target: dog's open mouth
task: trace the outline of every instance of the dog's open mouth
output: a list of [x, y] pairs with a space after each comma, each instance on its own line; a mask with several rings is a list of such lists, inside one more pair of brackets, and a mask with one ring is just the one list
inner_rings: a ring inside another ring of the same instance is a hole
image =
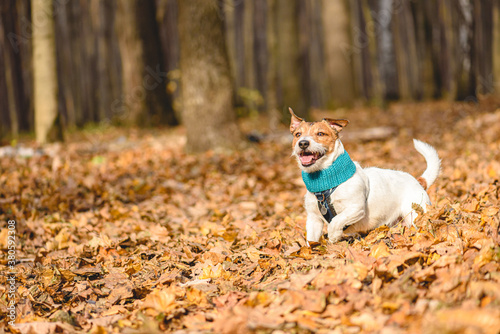
[[323, 156], [323, 154], [316, 152], [303, 152], [299, 154], [299, 158], [301, 162], [302, 165], [306, 167], [312, 165]]

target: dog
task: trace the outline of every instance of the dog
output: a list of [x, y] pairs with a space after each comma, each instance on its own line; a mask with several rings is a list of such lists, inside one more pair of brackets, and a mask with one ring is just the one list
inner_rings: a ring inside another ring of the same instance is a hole
[[418, 140], [414, 139], [414, 147], [426, 159], [427, 167], [423, 174], [417, 179], [405, 172], [372, 167], [362, 168], [358, 163], [351, 160], [340, 139], [339, 134], [350, 122], [345, 119], [324, 119], [318, 122], [307, 122], [295, 115], [293, 110], [289, 108], [291, 116], [290, 131], [293, 135], [292, 156], [295, 157], [302, 172], [302, 177], [306, 185], [305, 208], [307, 213], [306, 228], [307, 241], [309, 245], [317, 244], [321, 238], [324, 224], [328, 223], [328, 238], [333, 244], [346, 235], [362, 232], [367, 232], [382, 225], [392, 226], [402, 220], [407, 227], [414, 225], [414, 221], [418, 215], [419, 207], [425, 212], [427, 207], [431, 202], [426, 191], [434, 182], [439, 175], [441, 162], [436, 150], [430, 145]]

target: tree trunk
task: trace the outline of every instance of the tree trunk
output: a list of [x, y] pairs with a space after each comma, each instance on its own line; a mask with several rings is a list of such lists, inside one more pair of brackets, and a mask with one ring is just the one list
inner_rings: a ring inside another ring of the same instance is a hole
[[31, 130], [30, 125], [32, 125], [32, 115], [30, 107], [31, 97], [30, 84], [32, 71], [24, 69], [31, 68], [31, 48], [28, 37], [20, 31], [21, 27], [18, 23], [18, 18], [26, 15], [25, 8], [28, 5], [23, 1], [16, 2], [10, 1], [0, 2], [0, 50], [4, 50], [0, 58], [1, 66], [5, 66], [0, 71], [0, 80], [5, 80], [2, 84], [5, 88], [5, 92], [0, 92], [0, 96], [4, 96], [3, 100], [4, 105], [0, 106], [5, 114], [5, 119], [1, 119], [2, 125], [10, 133], [12, 137], [17, 138], [19, 131]]
[[399, 97], [403, 100], [411, 100], [421, 98], [420, 77], [419, 64], [420, 60], [417, 55], [417, 44], [414, 22], [412, 15], [410, 3], [403, 1], [394, 9], [393, 22], [394, 39], [395, 43], [396, 60], [399, 88]]
[[180, 58], [182, 98], [183, 108], [183, 120], [187, 133], [187, 150], [193, 152], [219, 148], [236, 148], [240, 142], [241, 137], [236, 121], [236, 116], [233, 109], [233, 88], [230, 78], [229, 66], [223, 31], [223, 25], [217, 0], [178, 0], [179, 14]]
[[299, 7], [300, 3], [296, 0], [278, 0], [278, 20], [279, 24], [278, 29], [278, 58], [280, 61], [278, 65], [280, 97], [279, 102], [283, 108], [288, 107], [292, 107], [298, 116], [305, 118], [308, 113], [309, 102], [304, 81], [304, 71], [302, 71], [304, 64], [301, 57], [301, 50], [300, 46], [298, 20], [299, 22]]
[[178, 111], [177, 101], [179, 101], [180, 93], [178, 82], [180, 71], [178, 70], [179, 64], [179, 39], [177, 27], [178, 13], [177, 0], [159, 0], [157, 3], [157, 19], [159, 23], [159, 28], [162, 51], [165, 67], [169, 74], [169, 81], [167, 85], [167, 90], [171, 95], [176, 116], [179, 117]]
[[85, 70], [80, 62], [82, 53], [79, 32], [81, 31], [77, 25], [79, 21], [75, 16], [73, 6], [78, 6], [78, 1], [73, 2], [61, 7], [58, 13], [55, 17], [55, 21], [58, 74], [58, 82], [64, 82], [65, 84], [61, 86], [58, 95], [60, 107], [65, 119], [65, 126], [69, 129], [77, 128], [77, 124], [82, 125], [87, 120], [83, 120], [82, 103], [81, 72]]
[[34, 96], [35, 122], [36, 141], [42, 144], [49, 141], [62, 140], [62, 123], [58, 111], [58, 91], [56, 61], [54, 23], [52, 0], [32, 0], [33, 43]]
[[240, 0], [233, 0], [234, 12], [234, 34], [235, 56], [235, 75], [236, 87], [239, 88], [244, 87], [247, 80], [245, 70], [245, 50], [244, 35], [244, 21], [245, 9], [247, 6], [245, 2]]
[[[243, 32], [244, 54], [244, 63], [245, 77], [244, 88], [252, 89], [256, 89], [256, 83], [255, 64], [254, 60], [255, 56], [254, 40], [254, 32], [253, 28], [254, 24], [253, 20], [254, 14], [254, 7], [252, 2], [247, 0], [245, 3], [243, 17]], [[248, 109], [252, 109], [254, 107], [250, 104], [251, 105], [247, 105]]]
[[277, 94], [278, 75], [277, 70], [277, 65], [278, 61], [277, 56], [278, 52], [277, 45], [277, 34], [278, 30], [277, 11], [277, 0], [267, 0], [267, 16], [268, 20], [266, 28], [268, 57], [267, 75], [266, 76], [267, 86], [265, 94], [266, 107], [269, 117], [269, 129], [272, 131], [277, 129], [283, 115], [278, 109]]
[[492, 65], [492, 46], [493, 42], [492, 37], [493, 19], [492, 15], [493, 5], [492, 1], [480, 0], [474, 0], [473, 8], [474, 18], [473, 43], [475, 44], [473, 49], [474, 51], [473, 59], [471, 63], [476, 76], [476, 83], [475, 92], [481, 94], [486, 94], [491, 92], [493, 87], [493, 78], [492, 74], [493, 70]]
[[473, 58], [472, 51], [475, 38], [473, 32], [474, 23], [473, 22], [473, 8], [471, 0], [455, 2], [453, 7], [455, 15], [453, 15], [454, 19], [454, 32], [458, 37], [456, 40], [456, 52], [453, 53], [457, 58], [456, 71], [455, 76], [457, 83], [457, 92], [456, 99], [465, 100], [475, 100], [475, 85], [470, 85], [475, 81], [470, 79], [474, 71], [471, 70], [471, 65]]
[[[268, 59], [268, 55], [266, 30], [266, 26], [269, 22], [268, 17], [266, 0], [253, 0], [253, 33], [254, 39], [253, 43], [254, 51], [253, 55], [255, 67], [255, 76], [256, 88], [259, 92], [261, 96], [264, 96], [267, 88], [267, 82], [266, 78], [267, 74]], [[259, 101], [255, 101], [257, 102], [255, 106], [259, 111], [263, 111], [264, 105]]]
[[[2, 98], [0, 101], [0, 145], [3, 145], [2, 139], [6, 136], [10, 129], [10, 118], [8, 114], [9, 106], [9, 101], [7, 101], [7, 98]], [[6, 61], [4, 60], [5, 52], [0, 52], [0, 96], [8, 96], [7, 78], [6, 71]], [[2, 24], [0, 24], [0, 49], [5, 50], [4, 36], [6, 35]], [[3, 8], [0, 7], [0, 14], [4, 14], [2, 12]]]
[[444, 92], [442, 93], [450, 100], [455, 100], [457, 96], [457, 89], [458, 91], [457, 82], [455, 76], [457, 67], [457, 63], [455, 55], [456, 47], [456, 34], [454, 33], [453, 22], [453, 3], [449, 0], [445, 0], [438, 2], [438, 6], [440, 27], [440, 59], [441, 75], [443, 79]]
[[99, 100], [99, 121], [111, 120], [113, 116], [111, 109], [112, 102], [119, 97], [121, 90], [121, 64], [119, 61], [119, 48], [114, 27], [116, 8], [116, 3], [106, 0], [92, 0], [96, 3], [94, 9], [96, 9], [96, 28], [98, 36], [97, 45], [97, 70], [99, 78], [97, 87]]
[[235, 6], [238, 5], [242, 6], [242, 3], [236, 4], [232, 1], [223, 1], [222, 5], [224, 13], [224, 24], [225, 40], [228, 57], [230, 67], [230, 71], [233, 75], [233, 83], [235, 91], [239, 88], [237, 76], [238, 76], [238, 67], [237, 69], [238, 60], [236, 56], [236, 26], [235, 13], [236, 9]]
[[376, 5], [378, 4], [371, 3], [366, 0], [362, 0], [361, 4], [362, 28], [367, 40], [366, 50], [366, 54], [365, 58], [367, 67], [366, 72], [369, 72], [370, 83], [367, 87], [368, 95], [372, 102], [377, 105], [381, 105], [383, 101], [383, 93], [385, 89], [383, 86], [383, 82], [380, 77], [379, 68], [377, 36], [377, 30], [374, 26], [374, 18], [369, 4]]
[[304, 15], [307, 21], [307, 35], [303, 34], [306, 38], [307, 42], [305, 46], [307, 47], [309, 68], [308, 74], [309, 80], [309, 84], [307, 88], [309, 92], [310, 104], [311, 107], [320, 108], [324, 107], [327, 95], [326, 88], [327, 77], [325, 73], [324, 42], [324, 38], [322, 20], [322, 2], [319, 0], [314, 0], [305, 2], [305, 11]]
[[170, 96], [166, 92], [167, 73], [164, 68], [161, 54], [158, 28], [156, 20], [154, 0], [118, 0], [117, 5], [118, 11], [116, 28], [119, 39], [120, 51], [122, 58], [123, 84], [122, 86], [123, 92], [122, 98], [113, 102], [112, 108], [115, 113], [121, 115], [120, 119], [125, 123], [143, 126], [148, 126], [161, 123], [172, 124], [176, 123]]
[[500, 95], [500, 2], [496, 1], [493, 5], [494, 6], [493, 11], [493, 21], [494, 19], [492, 30], [493, 28], [493, 79], [495, 92]]
[[434, 76], [436, 75], [435, 68], [436, 65], [432, 57], [432, 30], [435, 22], [426, 15], [425, 3], [420, 2], [415, 4], [416, 28], [417, 49], [422, 68], [421, 79], [421, 84], [422, 98], [425, 100], [435, 98], [438, 92]]
[[324, 31], [325, 68], [328, 78], [328, 88], [330, 99], [330, 104], [335, 107], [353, 104], [355, 97], [353, 71], [353, 59], [350, 51], [356, 46], [351, 45], [350, 28], [348, 4], [346, 0], [338, 1], [333, 1], [327, 0], [323, 2], [322, 20]]
[[379, 53], [379, 66], [380, 77], [383, 83], [384, 89], [384, 98], [387, 100], [399, 99], [398, 77], [398, 73], [395, 65], [396, 61], [395, 51], [394, 34], [393, 30], [391, 28], [393, 21], [393, 0], [381, 0], [378, 4], [377, 10], [373, 16], [377, 32], [377, 41]]

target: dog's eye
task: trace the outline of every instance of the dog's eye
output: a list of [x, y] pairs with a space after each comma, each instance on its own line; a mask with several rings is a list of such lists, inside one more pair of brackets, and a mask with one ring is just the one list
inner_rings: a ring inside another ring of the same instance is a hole
[[322, 132], [318, 132], [317, 135], [318, 136], [325, 136], [326, 134]]
[[302, 135], [301, 132], [297, 132], [296, 134], [295, 132], [295, 137], [300, 137]]

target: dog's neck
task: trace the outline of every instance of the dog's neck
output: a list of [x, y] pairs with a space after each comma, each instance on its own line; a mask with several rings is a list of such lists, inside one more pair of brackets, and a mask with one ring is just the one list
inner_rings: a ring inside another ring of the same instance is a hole
[[338, 186], [352, 177], [356, 171], [356, 167], [343, 147], [339, 140], [339, 145], [327, 158], [324, 164], [324, 168], [311, 172], [302, 171], [302, 177], [308, 191], [313, 193], [320, 192], [337, 187]]

